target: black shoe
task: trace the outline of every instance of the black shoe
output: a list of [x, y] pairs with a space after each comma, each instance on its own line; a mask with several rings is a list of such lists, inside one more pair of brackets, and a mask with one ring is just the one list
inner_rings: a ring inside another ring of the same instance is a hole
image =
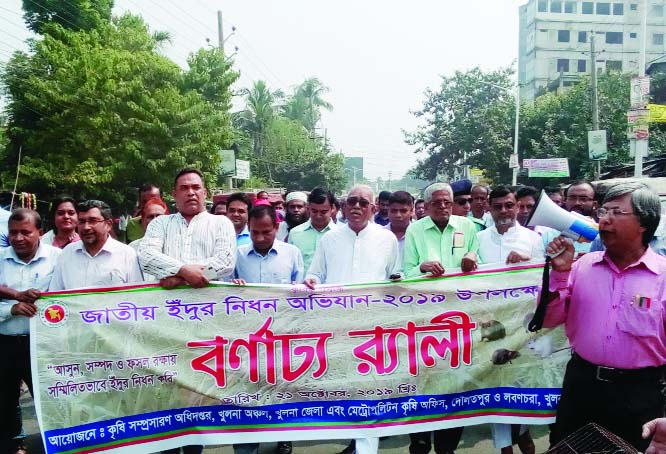
[[278, 442], [276, 447], [275, 454], [291, 454], [292, 452], [292, 442], [288, 441], [290, 442]]

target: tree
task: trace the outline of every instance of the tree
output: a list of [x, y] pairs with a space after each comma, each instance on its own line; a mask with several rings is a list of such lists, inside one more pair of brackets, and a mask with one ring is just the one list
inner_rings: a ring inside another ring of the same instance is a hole
[[38, 34], [44, 34], [48, 32], [48, 25], [55, 23], [66, 29], [77, 31], [82, 30], [90, 30], [110, 21], [114, 0], [108, 0], [27, 0], [23, 0], [24, 18], [29, 29]]
[[97, 197], [119, 206], [129, 206], [133, 200], [135, 187], [148, 181], [169, 188], [174, 174], [183, 167], [193, 166], [202, 170], [209, 182], [216, 178], [220, 147], [229, 147], [233, 138], [227, 109], [230, 98], [229, 86], [237, 76], [217, 53], [209, 51], [199, 52], [190, 58], [191, 70], [184, 72], [172, 62], [156, 52], [159, 42], [141, 19], [135, 16], [126, 15], [90, 30], [70, 31], [55, 23], [46, 25], [50, 33], [31, 44], [31, 55], [17, 52], [6, 66], [2, 80], [10, 99], [7, 107], [9, 144], [4, 161], [4, 175], [12, 174], [17, 164], [19, 148], [23, 155], [20, 185], [26, 191], [51, 194], [62, 191], [80, 197]]
[[510, 88], [513, 69], [507, 68], [487, 73], [482, 72], [478, 67], [466, 72], [457, 72], [451, 77], [443, 77], [439, 91], [425, 90], [426, 99], [422, 108], [412, 113], [423, 122], [415, 131], [405, 133], [407, 143], [416, 146], [416, 152], [424, 152], [428, 155], [418, 162], [409, 174], [418, 178], [433, 180], [440, 178], [452, 178], [461, 165], [470, 165], [482, 168], [488, 177], [493, 178], [498, 171], [503, 181], [510, 177], [510, 171], [506, 164], [512, 151], [513, 125], [510, 120], [513, 116], [513, 95], [500, 87]]
[[321, 97], [330, 90], [325, 86], [315, 76], [307, 79], [296, 88], [293, 95], [285, 104], [283, 111], [286, 117], [299, 122], [312, 134], [321, 117], [321, 109], [332, 111], [333, 106]]

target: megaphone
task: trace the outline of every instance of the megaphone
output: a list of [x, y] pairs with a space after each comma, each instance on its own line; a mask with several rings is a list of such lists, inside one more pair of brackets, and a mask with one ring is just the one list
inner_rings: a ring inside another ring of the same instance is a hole
[[598, 224], [591, 219], [574, 212], [569, 212], [556, 205], [543, 190], [533, 210], [528, 219], [526, 225], [530, 227], [541, 226], [545, 226], [560, 231], [562, 235], [575, 241], [582, 242], [592, 242], [597, 236], [599, 231]]

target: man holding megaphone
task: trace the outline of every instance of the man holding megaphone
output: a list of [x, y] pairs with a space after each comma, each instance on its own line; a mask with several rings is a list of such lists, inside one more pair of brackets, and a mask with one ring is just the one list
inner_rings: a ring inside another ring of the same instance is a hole
[[658, 196], [642, 185], [634, 183], [622, 183], [610, 188], [598, 213], [600, 234], [607, 251], [588, 253], [574, 262], [574, 247], [570, 240], [560, 237], [550, 242], [547, 252], [551, 257], [552, 271], [547, 295], [549, 302], [543, 326], [552, 327], [563, 324], [573, 352], [565, 373], [561, 398], [558, 405], [556, 422], [551, 433], [551, 445], [555, 444], [590, 422], [595, 422], [626, 440], [640, 451], [645, 451], [650, 441], [641, 438], [642, 424], [663, 415], [664, 366], [666, 362], [666, 321], [664, 307], [666, 303], [666, 259], [647, 247], [660, 221], [660, 204]]

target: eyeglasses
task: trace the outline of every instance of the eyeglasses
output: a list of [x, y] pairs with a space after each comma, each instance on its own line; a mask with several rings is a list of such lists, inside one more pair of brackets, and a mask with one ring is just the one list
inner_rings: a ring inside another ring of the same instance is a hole
[[438, 200], [434, 199], [430, 201], [429, 204], [435, 206], [442, 206], [446, 208], [450, 208], [453, 204], [454, 203], [448, 200]]
[[635, 213], [633, 212], [628, 212], [616, 207], [612, 208], [606, 208], [602, 207], [597, 210], [597, 214], [599, 218], [607, 216], [613, 218], [625, 215], [630, 215]]
[[106, 221], [105, 219], [101, 219], [91, 218], [89, 219], [78, 219], [78, 225], [80, 226], [84, 226], [87, 224], [92, 225], [90, 226], [94, 227], [98, 224]]
[[574, 203], [578, 202], [583, 203], [587, 203], [593, 201], [593, 199], [589, 197], [585, 196], [569, 196], [565, 199]]
[[472, 198], [460, 198], [455, 200], [455, 203], [459, 205], [459, 206], [463, 206], [469, 203], [470, 205], [472, 201]]
[[368, 200], [360, 197], [354, 196], [350, 196], [352, 197], [348, 197], [346, 201], [347, 205], [351, 206], [355, 206], [358, 204], [361, 208], [365, 208], [369, 206], [371, 202]]

